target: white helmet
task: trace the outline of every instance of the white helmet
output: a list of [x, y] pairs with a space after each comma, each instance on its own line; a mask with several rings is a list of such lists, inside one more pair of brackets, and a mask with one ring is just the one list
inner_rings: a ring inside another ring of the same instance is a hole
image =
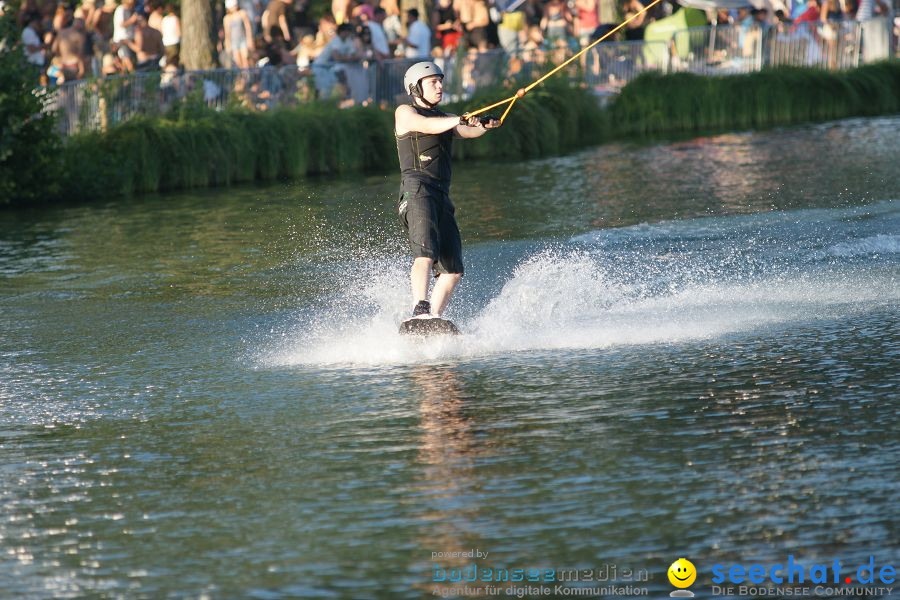
[[419, 83], [423, 78], [436, 75], [442, 78], [444, 75], [441, 69], [434, 62], [420, 62], [411, 66], [406, 72], [404, 78], [404, 87], [407, 93], [412, 96], [421, 98], [422, 91]]

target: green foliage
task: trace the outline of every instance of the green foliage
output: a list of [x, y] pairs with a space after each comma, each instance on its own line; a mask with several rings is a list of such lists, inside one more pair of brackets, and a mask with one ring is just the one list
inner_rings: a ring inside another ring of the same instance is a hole
[[654, 134], [758, 128], [859, 116], [900, 113], [900, 61], [889, 61], [864, 66], [850, 71], [840, 72], [791, 67], [779, 67], [745, 75], [722, 77], [706, 77], [684, 73], [667, 75], [651, 74], [642, 75], [625, 87], [609, 108], [608, 115], [612, 128], [610, 134], [617, 137]]
[[[340, 110], [332, 103], [318, 102], [266, 112], [253, 112], [235, 105], [223, 111], [210, 110], [199, 97], [187, 101], [166, 116], [139, 116], [104, 133], [79, 134], [68, 139], [62, 153], [63, 179], [53, 178], [53, 164], [43, 163], [40, 179], [32, 172], [28, 189], [36, 198], [58, 181], [59, 195], [67, 200], [90, 199], [152, 192], [366, 170], [397, 171], [392, 112], [371, 107]], [[478, 139], [461, 141], [453, 146], [456, 158], [512, 160], [557, 154], [614, 139], [657, 134], [756, 128], [847, 117], [900, 113], [900, 63], [892, 61], [841, 73], [809, 69], [779, 68], [741, 76], [713, 78], [681, 73], [669, 75], [645, 74], [629, 84], [607, 109], [601, 109], [594, 95], [561, 77], [551, 79], [515, 104], [503, 127]], [[446, 106], [446, 111], [460, 114], [511, 95], [511, 88], [484, 91], [469, 101]], [[56, 137], [48, 135], [29, 141], [29, 164], [20, 167], [24, 174], [44, 155], [30, 150]]]
[[397, 157], [392, 134], [392, 115], [375, 107], [343, 109], [325, 103], [314, 103], [262, 113], [236, 108], [217, 112], [195, 103], [188, 104], [165, 117], [136, 117], [104, 134], [93, 133], [76, 135], [69, 139], [64, 152], [64, 198], [85, 200], [160, 191], [228, 185], [256, 180], [269, 181], [321, 173], [334, 173], [366, 169], [397, 169]]
[[[567, 79], [560, 77], [547, 82], [516, 102], [500, 129], [482, 137], [454, 145], [454, 155], [461, 158], [506, 159], [518, 159], [557, 154], [604, 141], [605, 117], [595, 97], [582, 88], [572, 86]], [[460, 115], [468, 109], [490, 104], [505, 96], [509, 96], [512, 90], [499, 88], [480, 93], [468, 102], [451, 104], [445, 110]], [[499, 117], [506, 106], [501, 106], [494, 115]]]
[[15, 18], [18, 8], [18, 3], [7, 3], [6, 11], [0, 18], [0, 205], [16, 202], [40, 201], [57, 194], [60, 140], [53, 115], [42, 112], [44, 102], [43, 97], [32, 91], [37, 85], [37, 72], [26, 62]]

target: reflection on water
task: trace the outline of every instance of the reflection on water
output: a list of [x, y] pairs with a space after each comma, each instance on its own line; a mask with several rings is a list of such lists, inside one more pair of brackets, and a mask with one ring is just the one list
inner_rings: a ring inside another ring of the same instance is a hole
[[[433, 564], [440, 563], [445, 569], [462, 569], [471, 564], [472, 559], [459, 556], [446, 556], [453, 553], [467, 553], [482, 546], [478, 526], [485, 519], [475, 498], [479, 492], [477, 466], [475, 462], [491, 458], [491, 440], [485, 436], [479, 436], [466, 403], [473, 400], [473, 396], [466, 396], [460, 380], [453, 367], [423, 367], [414, 367], [409, 375], [419, 402], [421, 437], [418, 446], [418, 459], [422, 466], [421, 479], [414, 492], [424, 505], [426, 510], [419, 516], [422, 521], [422, 537], [420, 544], [424, 554], [431, 552], [444, 554], [423, 565], [425, 571], [432, 571]], [[442, 586], [462, 591], [467, 587], [465, 582], [459, 581]], [[421, 586], [423, 593], [430, 593], [432, 588], [429, 581], [423, 579]]]
[[[896, 517], [897, 393], [900, 220], [895, 117], [641, 145], [617, 145], [521, 164], [465, 163], [457, 166], [453, 193], [466, 243], [467, 277], [451, 309], [465, 336], [420, 342], [396, 336], [397, 321], [408, 311], [408, 260], [394, 210], [396, 177], [379, 175], [185, 194], [94, 206], [44, 208], [4, 212], [0, 229], [0, 594], [11, 597], [418, 598], [432, 594], [433, 566], [562, 569], [647, 569], [649, 594], [662, 598], [671, 591], [663, 572], [680, 555], [699, 568], [695, 592], [708, 595], [712, 563], [841, 560], [842, 564], [896, 564], [900, 531]], [[432, 552], [488, 551], [488, 559], [432, 556]]]

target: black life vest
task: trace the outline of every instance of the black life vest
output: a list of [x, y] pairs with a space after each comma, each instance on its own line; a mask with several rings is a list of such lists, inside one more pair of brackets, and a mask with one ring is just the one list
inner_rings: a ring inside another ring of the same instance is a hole
[[[449, 189], [451, 174], [451, 157], [454, 128], [440, 134], [428, 134], [412, 131], [396, 137], [402, 180], [415, 179], [436, 185], [445, 190]], [[441, 117], [449, 115], [437, 109], [427, 109], [412, 104], [413, 109], [419, 114], [426, 117]]]

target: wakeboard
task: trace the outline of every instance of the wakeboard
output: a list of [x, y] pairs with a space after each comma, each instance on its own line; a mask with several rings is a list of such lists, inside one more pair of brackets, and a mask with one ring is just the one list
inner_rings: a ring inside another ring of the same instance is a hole
[[437, 317], [429, 318], [412, 318], [402, 322], [399, 329], [399, 334], [404, 335], [432, 336], [435, 335], [458, 335], [460, 332], [456, 325], [451, 321]]

